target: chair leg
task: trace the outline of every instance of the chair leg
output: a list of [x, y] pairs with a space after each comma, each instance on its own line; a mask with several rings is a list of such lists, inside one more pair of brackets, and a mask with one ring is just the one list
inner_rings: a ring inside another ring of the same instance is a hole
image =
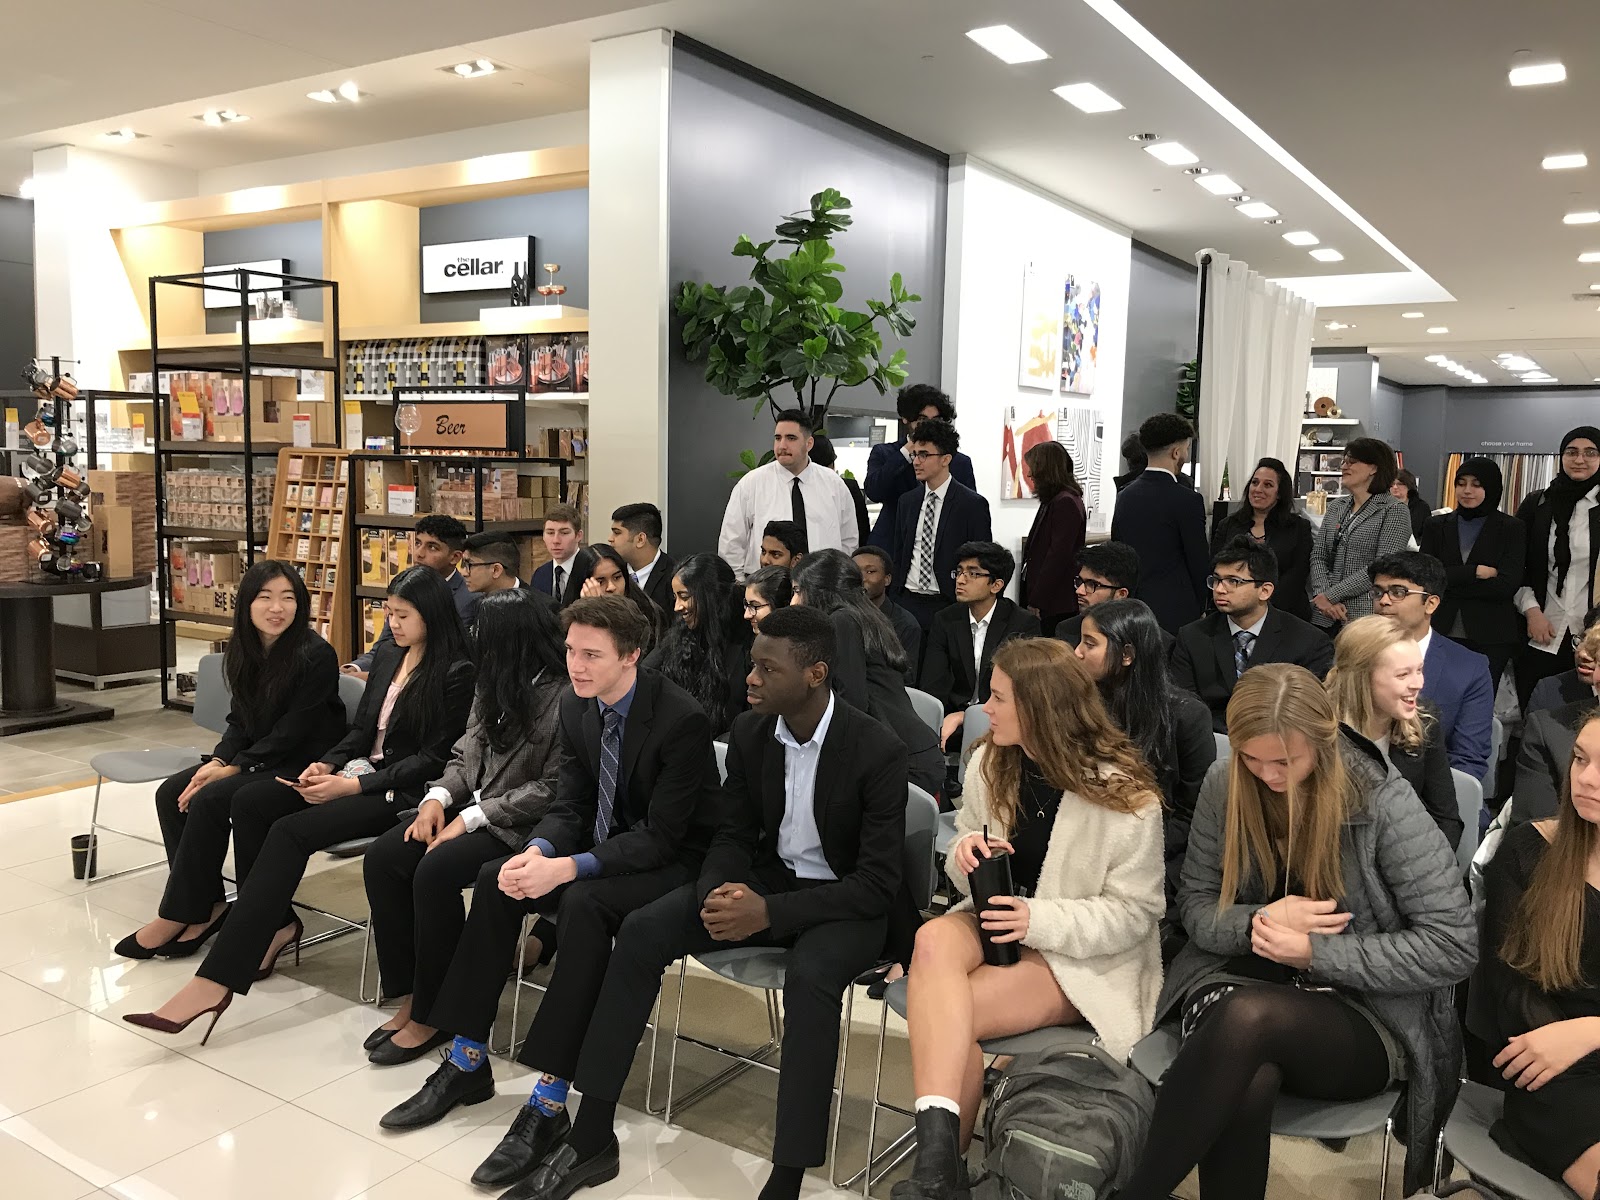
[[519, 1027], [520, 1003], [526, 954], [529, 917], [525, 916], [519, 934], [519, 942], [515, 972], [512, 984], [513, 988], [513, 1007], [506, 1053], [508, 1058], [514, 1057], [517, 1049], [517, 1031]]
[[650, 1115], [661, 1116], [665, 1110], [665, 1106], [656, 1104], [654, 1095], [662, 997], [659, 985], [651, 1026], [651, 1041], [647, 1071], [646, 1110]]
[[[372, 950], [372, 918], [370, 914], [364, 929], [364, 935], [360, 978], [358, 986], [358, 997], [363, 1004], [368, 1002], [366, 990], [369, 958]], [[371, 1003], [375, 1006], [381, 1005], [381, 980], [375, 980]]]
[[1391, 1148], [1393, 1137], [1393, 1118], [1389, 1117], [1386, 1121], [1382, 1134], [1383, 1140], [1380, 1159], [1379, 1200], [1386, 1200]]
[[1443, 1182], [1444, 1144], [1444, 1131], [1442, 1126], [1436, 1140], [1436, 1147], [1432, 1187], [1433, 1193], [1437, 1195]]
[[853, 1003], [855, 988], [853, 984], [846, 989], [839, 1061], [837, 1109], [829, 1149], [829, 1184], [836, 1189], [844, 1187], [839, 1178], [838, 1139], [843, 1116], [850, 1036], [853, 1025]]
[[670, 1127], [672, 1123], [672, 1110], [674, 1094], [676, 1061], [681, 1029], [681, 1021], [688, 957], [680, 959], [680, 974], [673, 1033], [669, 1048], [669, 1061], [667, 1085], [667, 1092], [664, 1103], [663, 1116], [664, 1123]]
[[870, 1110], [865, 1164], [862, 1170], [862, 1195], [865, 1200], [869, 1197], [872, 1180], [872, 1169], [875, 1158], [875, 1142], [879, 1111], [881, 1107], [881, 1082], [886, 1036], [888, 1006], [885, 1002], [881, 1006], [879, 1034], [875, 1066], [872, 1099]]

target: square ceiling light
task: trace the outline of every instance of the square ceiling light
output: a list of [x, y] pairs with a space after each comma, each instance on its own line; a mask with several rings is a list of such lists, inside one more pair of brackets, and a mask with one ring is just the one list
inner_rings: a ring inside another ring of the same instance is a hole
[[1283, 234], [1283, 240], [1294, 246], [1311, 246], [1320, 243], [1320, 237], [1308, 231], [1300, 230]]
[[1197, 163], [1200, 158], [1179, 142], [1160, 142], [1146, 147], [1145, 151], [1168, 166], [1181, 166]]
[[1600, 223], [1600, 211], [1589, 210], [1567, 213], [1563, 218], [1563, 223], [1567, 225], [1579, 225]]
[[1335, 262], [1342, 261], [1344, 257], [1339, 251], [1331, 248], [1319, 248], [1310, 251], [1311, 256], [1319, 261], [1326, 262]]
[[1235, 180], [1222, 174], [1203, 175], [1196, 178], [1196, 183], [1203, 188], [1214, 195], [1223, 196], [1235, 194], [1242, 190]]
[[1060, 86], [1052, 89], [1055, 94], [1086, 114], [1094, 114], [1120, 110], [1125, 107], [1095, 84], [1086, 82]]
[[1236, 205], [1236, 211], [1249, 218], [1264, 219], [1277, 217], [1279, 212], [1267, 203], [1259, 201], [1253, 201]]
[[1007, 64], [1011, 65], [1048, 59], [1048, 53], [1008, 25], [1001, 24], [969, 30], [966, 36]]

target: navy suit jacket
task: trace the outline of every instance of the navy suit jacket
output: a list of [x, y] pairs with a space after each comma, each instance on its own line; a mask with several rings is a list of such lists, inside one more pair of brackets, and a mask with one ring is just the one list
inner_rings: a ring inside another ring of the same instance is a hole
[[1200, 495], [1163, 470], [1149, 469], [1117, 496], [1111, 529], [1111, 538], [1131, 546], [1138, 553], [1140, 572], [1135, 598], [1146, 602], [1163, 628], [1174, 634], [1201, 616], [1206, 595], [1205, 580], [1210, 570], [1210, 557], [1205, 532], [1205, 505]]
[[[864, 490], [867, 498], [881, 505], [879, 514], [866, 541], [888, 551], [893, 558], [896, 554], [896, 514], [900, 496], [919, 487], [913, 468], [902, 452], [906, 439], [902, 436], [898, 442], [871, 447]], [[952, 458], [951, 473], [955, 480], [970, 489], [977, 490], [970, 456], [958, 451]]]
[[[596, 556], [586, 547], [580, 549], [570, 564], [564, 584], [562, 597], [554, 597], [558, 608], [562, 608], [580, 597], [582, 586], [592, 571]], [[536, 569], [529, 584], [530, 589], [548, 596], [553, 596], [553, 563], [547, 562]]]
[[1494, 689], [1487, 658], [1436, 632], [1431, 637], [1425, 658], [1423, 695], [1436, 710], [1451, 766], [1483, 782], [1487, 774], [1493, 746]]
[[[967, 541], [991, 541], [991, 517], [987, 498], [952, 478], [941, 505], [935, 537], [934, 574], [941, 596], [952, 603], [955, 598], [953, 572], [958, 563], [957, 550]], [[920, 483], [917, 490], [908, 494], [909, 500], [897, 508], [894, 558], [895, 566], [893, 587], [896, 593], [908, 590], [917, 523], [921, 515], [923, 487]]]

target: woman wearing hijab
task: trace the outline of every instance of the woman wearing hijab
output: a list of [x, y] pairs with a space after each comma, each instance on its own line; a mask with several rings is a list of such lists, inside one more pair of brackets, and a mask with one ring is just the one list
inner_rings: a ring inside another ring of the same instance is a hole
[[1523, 584], [1513, 601], [1527, 620], [1527, 640], [1517, 655], [1515, 666], [1519, 702], [1526, 712], [1533, 688], [1542, 679], [1574, 668], [1574, 647], [1584, 633], [1583, 617], [1595, 604], [1596, 555], [1600, 546], [1600, 429], [1585, 425], [1569, 431], [1561, 442], [1558, 474], [1549, 486], [1526, 497], [1516, 513], [1526, 529], [1526, 557]]
[[1487, 657], [1496, 687], [1513, 655], [1521, 634], [1514, 598], [1522, 584], [1526, 555], [1526, 531], [1521, 521], [1499, 510], [1504, 484], [1499, 466], [1489, 457], [1474, 457], [1463, 461], [1455, 477], [1456, 506], [1452, 511], [1429, 517], [1419, 537], [1420, 550], [1444, 564], [1449, 586], [1431, 620], [1434, 630]]

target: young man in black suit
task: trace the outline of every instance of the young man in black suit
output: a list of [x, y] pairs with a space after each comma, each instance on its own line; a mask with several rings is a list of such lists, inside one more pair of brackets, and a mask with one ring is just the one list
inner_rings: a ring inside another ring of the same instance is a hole
[[1227, 543], [1214, 558], [1208, 581], [1216, 611], [1180, 629], [1169, 667], [1172, 683], [1200, 697], [1212, 711], [1214, 731], [1226, 734], [1226, 709], [1239, 676], [1252, 665], [1287, 662], [1305, 667], [1320, 679], [1325, 677], [1333, 662], [1333, 644], [1318, 628], [1268, 603], [1277, 584], [1278, 563], [1271, 549], [1242, 537]]
[[1142, 574], [1134, 597], [1147, 603], [1161, 626], [1172, 634], [1201, 615], [1205, 598], [1208, 556], [1204, 504], [1199, 494], [1178, 476], [1188, 461], [1195, 433], [1192, 424], [1175, 413], [1158, 413], [1140, 426], [1139, 439], [1148, 457], [1148, 468], [1117, 495], [1111, 530], [1112, 539], [1131, 545], [1138, 555]]
[[922, 671], [922, 689], [940, 699], [946, 712], [941, 731], [941, 742], [948, 753], [961, 749], [960, 733], [968, 705], [989, 700], [993, 655], [1003, 642], [1013, 637], [1037, 637], [1042, 632], [1039, 618], [1003, 595], [1016, 568], [1013, 554], [994, 542], [972, 542], [959, 547], [955, 586], [957, 604], [939, 613], [934, 619]]
[[831, 621], [811, 608], [778, 609], [762, 620], [752, 651], [748, 711], [737, 717], [729, 734], [723, 820], [695, 882], [678, 888], [626, 918], [580, 1049], [575, 1080], [584, 1097], [575, 1123], [532, 1175], [503, 1200], [558, 1200], [618, 1175], [620, 1154], [613, 1128], [616, 1105], [668, 965], [684, 955], [743, 946], [786, 946], [783, 1050], [772, 1170], [760, 1200], [796, 1200], [806, 1167], [824, 1162], [843, 995], [855, 977], [875, 964], [884, 945], [889, 909], [901, 883], [907, 797], [905, 748], [891, 731], [833, 694], [829, 673], [835, 637]]
[[675, 560], [662, 549], [664, 526], [661, 512], [656, 505], [645, 502], [623, 505], [612, 513], [609, 541], [628, 565], [638, 586], [663, 612], [670, 615], [673, 611], [672, 579], [676, 570]]
[[560, 609], [580, 598], [582, 586], [593, 569], [594, 554], [582, 545], [583, 518], [576, 508], [568, 505], [559, 505], [546, 512], [543, 528], [543, 540], [551, 560], [537, 568], [531, 581], [531, 588], [553, 598]]
[[889, 618], [905, 652], [907, 661], [906, 680], [908, 685], [915, 685], [924, 636], [915, 618], [903, 607], [890, 598], [888, 593], [894, 580], [894, 565], [891, 555], [879, 545], [865, 545], [858, 549], [853, 558], [862, 575], [864, 587], [869, 600]]
[[[869, 454], [864, 490], [867, 498], [880, 504], [880, 511], [867, 540], [887, 550], [893, 558], [897, 553], [896, 526], [898, 502], [901, 496], [917, 489], [917, 482], [907, 437], [921, 420], [936, 418], [953, 423], [957, 414], [949, 396], [933, 385], [918, 383], [901, 388], [897, 396], [896, 407], [900, 423], [900, 435], [896, 441], [872, 447]], [[966, 454], [958, 452], [952, 456], [951, 474], [968, 488], [977, 489], [972, 463]]]
[[380, 1118], [385, 1129], [404, 1130], [434, 1124], [458, 1105], [481, 1102], [495, 1093], [485, 1046], [528, 910], [557, 918], [561, 955], [520, 1057], [544, 1073], [509, 1132], [473, 1178], [481, 1186], [502, 1186], [528, 1174], [567, 1130], [566, 1091], [611, 955], [613, 940], [626, 915], [695, 878], [719, 816], [718, 776], [708, 719], [689, 694], [654, 671], [639, 669], [637, 657], [649, 627], [635, 606], [618, 596], [576, 600], [562, 612], [571, 690], [560, 703], [562, 762], [556, 799], [521, 853], [487, 864], [477, 879], [468, 922], [432, 1010], [435, 1026], [456, 1035], [446, 1058], [418, 1093]]
[[798, 522], [780, 519], [767, 522], [763, 529], [760, 547], [760, 566], [764, 568], [772, 566], [782, 567], [792, 572], [809, 549], [806, 529]]
[[954, 574], [957, 552], [964, 543], [991, 540], [990, 509], [986, 498], [953, 478], [950, 467], [959, 446], [959, 434], [947, 420], [929, 419], [917, 423], [907, 439], [908, 452], [919, 486], [902, 497], [896, 514], [895, 598], [915, 617], [926, 635], [936, 614], [955, 602]]

